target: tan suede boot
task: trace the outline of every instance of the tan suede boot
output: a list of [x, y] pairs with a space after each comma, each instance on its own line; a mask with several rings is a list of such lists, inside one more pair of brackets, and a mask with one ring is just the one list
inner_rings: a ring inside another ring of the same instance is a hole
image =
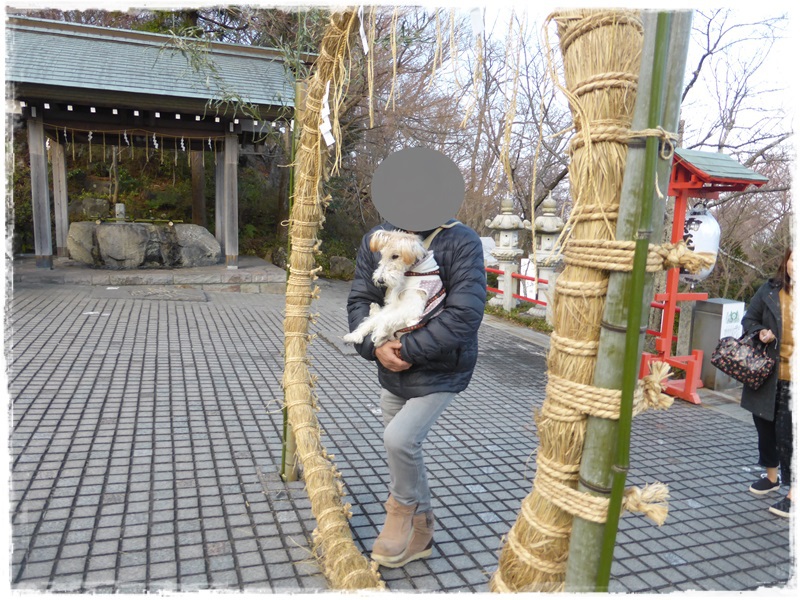
[[406, 506], [399, 503], [390, 495], [384, 506], [387, 514], [383, 529], [374, 543], [371, 558], [379, 564], [386, 566], [400, 559], [406, 551], [412, 535], [412, 521], [417, 505]]
[[405, 552], [396, 561], [389, 563], [378, 563], [388, 567], [399, 568], [415, 560], [429, 557], [432, 552], [433, 535], [435, 526], [435, 520], [432, 511], [427, 512], [414, 515], [412, 522], [412, 535]]

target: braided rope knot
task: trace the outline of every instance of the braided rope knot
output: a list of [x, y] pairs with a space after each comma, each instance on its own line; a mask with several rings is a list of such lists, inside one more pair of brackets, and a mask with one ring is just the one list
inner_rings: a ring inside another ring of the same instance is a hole
[[[632, 271], [636, 243], [632, 241], [577, 239], [566, 242], [563, 251], [565, 264], [601, 270], [627, 272]], [[714, 264], [716, 254], [704, 252], [694, 252], [687, 247], [686, 242], [682, 240], [676, 243], [669, 243], [661, 245], [649, 245], [646, 268], [647, 272], [654, 272], [679, 267], [693, 273], [709, 268]]]
[[[540, 494], [553, 504], [564, 511], [588, 521], [602, 523], [607, 522], [610, 498], [606, 496], [598, 496], [574, 489], [566, 478], [559, 477], [552, 471], [537, 469], [535, 480], [535, 487]], [[657, 482], [652, 484], [648, 484], [641, 488], [634, 486], [625, 489], [622, 504], [622, 511], [640, 513], [659, 526], [663, 525], [668, 515], [668, 488], [664, 483]]]
[[623, 510], [640, 513], [644, 516], [660, 526], [664, 523], [668, 515], [668, 506], [667, 499], [669, 495], [668, 486], [660, 482], [657, 482], [652, 484], [648, 484], [641, 488], [633, 486], [626, 489], [623, 501]]
[[[302, 283], [295, 283], [295, 285], [300, 285], [306, 280], [314, 281], [318, 279], [318, 275], [323, 269], [321, 265], [308, 270], [295, 268], [289, 265], [290, 279], [289, 285], [293, 284], [295, 280], [299, 280]], [[316, 289], [311, 291], [312, 295], [320, 290]]]
[[[619, 420], [622, 394], [620, 389], [602, 388], [587, 384], [580, 384], [551, 373], [548, 377], [546, 388], [546, 397], [550, 400], [542, 409], [542, 414], [559, 421], [583, 420], [584, 415], [615, 420]], [[663, 362], [654, 361], [650, 363], [650, 373], [639, 381], [634, 392], [633, 407], [633, 417], [649, 409], [668, 409], [675, 400], [670, 396], [663, 393], [664, 389], [662, 382], [669, 376], [670, 366]]]
[[672, 160], [678, 138], [676, 134], [667, 131], [660, 126], [654, 129], [647, 129], [634, 133], [638, 133], [643, 136], [651, 136], [656, 137], [661, 140], [662, 144], [661, 143], [660, 155], [663, 160]]
[[[631, 130], [626, 122], [604, 119], [595, 120], [584, 126], [577, 116], [574, 121], [575, 135], [570, 141], [569, 152], [573, 153], [587, 143], [612, 142], [623, 145], [630, 144], [635, 141], [645, 140], [649, 137], [656, 138], [660, 143], [659, 152], [662, 160], [671, 160], [674, 155], [674, 151], [678, 138], [676, 134], [667, 131], [662, 127], [650, 128], [639, 130]], [[595, 89], [599, 86], [594, 82], [591, 89]], [[614, 82], [606, 82], [610, 86]], [[577, 90], [583, 92], [584, 88]]]
[[674, 244], [669, 243], [658, 246], [651, 246], [651, 252], [654, 252], [663, 259], [664, 269], [680, 267], [692, 273], [696, 273], [704, 269], [709, 268], [714, 264], [716, 258], [715, 254], [706, 252], [695, 252], [689, 249], [685, 242], [682, 240]]
[[674, 398], [664, 393], [665, 387], [662, 382], [668, 377], [670, 369], [669, 364], [659, 361], [654, 361], [650, 363], [650, 374], [641, 379], [636, 389], [634, 397], [633, 414], [634, 416], [648, 409], [663, 410], [669, 408], [674, 403]]

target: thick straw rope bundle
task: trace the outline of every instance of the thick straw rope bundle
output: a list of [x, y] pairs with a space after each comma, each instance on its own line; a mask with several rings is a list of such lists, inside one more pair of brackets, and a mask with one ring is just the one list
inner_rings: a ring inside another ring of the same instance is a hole
[[[321, 144], [319, 125], [323, 98], [329, 81], [335, 97], [339, 101], [346, 75], [345, 61], [349, 55], [349, 42], [356, 20], [355, 11], [335, 12], [323, 38], [320, 55], [308, 86], [305, 115], [296, 162], [297, 183], [290, 221], [291, 250], [289, 275], [286, 294], [284, 391], [289, 422], [295, 435], [297, 450], [317, 527], [314, 533], [314, 547], [322, 569], [332, 588], [341, 589], [384, 588], [375, 563], [368, 561], [354, 545], [349, 524], [349, 505], [342, 505], [343, 487], [340, 476], [320, 440], [320, 430], [316, 415], [316, 398], [312, 389], [314, 381], [308, 367], [307, 348], [312, 337], [308, 333], [309, 321], [314, 318], [309, 312], [311, 301], [320, 291], [311, 285], [318, 271], [314, 257], [319, 245], [317, 237], [324, 216], [324, 202], [321, 198], [321, 183], [327, 151]], [[337, 107], [334, 101], [334, 130], [337, 131]]]
[[[548, 383], [541, 412], [536, 418], [540, 441], [533, 491], [523, 500], [520, 514], [508, 537], [490, 587], [496, 592], [559, 591], [563, 589], [573, 515], [599, 524], [607, 520], [609, 499], [576, 491], [587, 416], [619, 420], [621, 392], [592, 386], [600, 335], [600, 327], [610, 271], [632, 271], [634, 242], [614, 240], [629, 140], [651, 135], [669, 142], [671, 135], [661, 130], [630, 131], [642, 44], [642, 24], [637, 14], [627, 11], [601, 11], [575, 10], [554, 15], [563, 55], [567, 97], [572, 111], [576, 133], [570, 145], [570, 180], [574, 207], [568, 225], [569, 237], [564, 244], [565, 270], [557, 279], [554, 302], [554, 328], [548, 360]], [[714, 256], [690, 251], [681, 243], [650, 247], [646, 268], [649, 272], [681, 266], [693, 272], [710, 266]], [[629, 488], [623, 500], [623, 509], [641, 512], [660, 526], [667, 516], [667, 487], [658, 483], [639, 488]], [[664, 363], [652, 363], [651, 374], [643, 379], [634, 399], [634, 414], [649, 408], [667, 408], [673, 400], [660, 392], [670, 367]]]
[[[493, 591], [560, 591], [563, 587], [573, 514], [591, 518], [605, 507], [587, 505], [575, 490], [577, 482], [586, 424], [585, 412], [569, 408], [560, 400], [573, 394], [570, 384], [590, 386], [593, 379], [601, 320], [608, 283], [608, 272], [569, 262], [558, 279], [554, 301], [554, 331], [548, 361], [549, 384], [541, 413], [536, 418], [540, 442], [537, 458], [537, 472], [532, 492], [524, 499], [518, 519], [508, 535], [491, 587]], [[637, 13], [626, 11], [600, 11], [578, 10], [555, 14], [563, 59], [567, 91], [579, 143], [571, 143], [569, 171], [575, 218], [571, 219], [570, 246], [571, 240], [613, 241], [627, 151], [627, 133], [631, 124], [642, 45], [642, 25]], [[607, 133], [611, 130], [623, 131], [618, 140]]]

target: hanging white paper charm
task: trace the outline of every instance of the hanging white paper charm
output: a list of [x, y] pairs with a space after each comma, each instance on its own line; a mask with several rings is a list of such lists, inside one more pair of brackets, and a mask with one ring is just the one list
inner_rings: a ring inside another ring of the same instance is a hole
[[331, 81], [326, 82], [326, 89], [323, 98], [323, 105], [320, 114], [322, 118], [322, 122], [320, 124], [320, 132], [328, 147], [329, 147], [335, 144], [335, 138], [332, 133], [332, 128], [329, 117], [330, 113], [330, 108], [328, 99]]
[[359, 28], [359, 32], [365, 56], [369, 53], [369, 45], [367, 36], [365, 31], [364, 24], [364, 9], [363, 5], [358, 7]]
[[471, 9], [470, 13], [472, 25], [473, 32], [476, 38], [482, 35], [484, 28], [483, 21], [483, 17], [481, 8], [476, 7], [476, 8]]
[[330, 107], [328, 98], [330, 90], [330, 86], [331, 82], [329, 80], [326, 84], [326, 89], [323, 98], [322, 103], [322, 107], [320, 113], [323, 119], [327, 119], [330, 113]]

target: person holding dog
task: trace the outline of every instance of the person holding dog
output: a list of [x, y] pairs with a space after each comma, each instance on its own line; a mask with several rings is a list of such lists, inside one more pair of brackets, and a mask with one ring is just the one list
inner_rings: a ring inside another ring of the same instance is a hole
[[478, 356], [478, 329], [482, 320], [486, 297], [486, 283], [482, 243], [474, 230], [452, 219], [463, 201], [464, 183], [458, 167], [446, 156], [426, 148], [413, 148], [396, 152], [381, 163], [373, 178], [372, 191], [373, 203], [387, 222], [374, 228], [364, 236], [357, 255], [355, 276], [347, 303], [350, 332], [369, 316], [372, 303], [383, 305], [385, 290], [377, 286], [372, 277], [381, 256], [370, 250], [370, 239], [374, 231], [399, 229], [419, 234], [433, 253], [446, 294], [440, 311], [423, 325], [376, 347], [370, 335], [355, 347], [363, 358], [376, 362], [381, 390], [380, 404], [385, 428], [383, 438], [390, 475], [385, 523], [372, 549], [372, 559], [385, 567], [400, 567], [412, 561], [430, 556], [435, 524], [422, 447], [431, 428], [456, 395], [468, 387]]

